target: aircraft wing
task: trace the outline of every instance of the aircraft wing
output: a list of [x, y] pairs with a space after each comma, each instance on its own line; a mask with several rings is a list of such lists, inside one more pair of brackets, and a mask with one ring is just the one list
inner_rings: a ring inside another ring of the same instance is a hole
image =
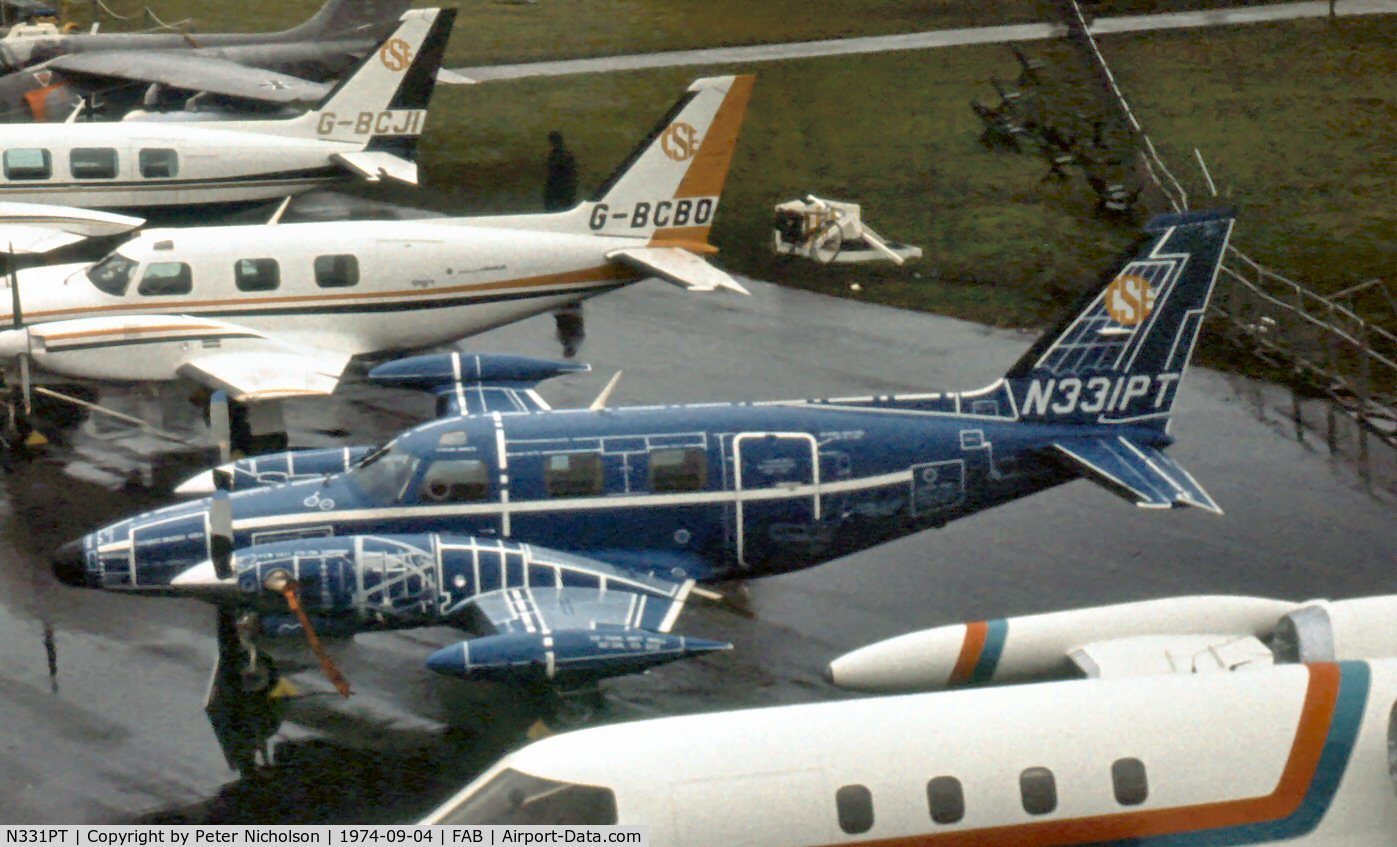
[[0, 251], [21, 254], [44, 254], [91, 238], [117, 235], [139, 228], [145, 221], [140, 218], [63, 206], [0, 202]]
[[253, 351], [220, 352], [192, 358], [178, 367], [178, 374], [228, 392], [237, 401], [250, 401], [313, 395], [327, 395], [333, 392], [350, 357], [346, 354], [314, 350]]
[[318, 103], [330, 91], [330, 84], [308, 81], [291, 75], [256, 68], [219, 58], [192, 54], [187, 51], [142, 51], [111, 50], [67, 54], [47, 61], [43, 67], [63, 74], [120, 79], [278, 105]]
[[1136, 443], [1128, 438], [1119, 436], [1115, 438], [1072, 439], [1055, 442], [1052, 447], [1078, 471], [1120, 496], [1144, 508], [1168, 508], [1180, 506], [1192, 506], [1221, 514], [1222, 510], [1200, 485], [1178, 463], [1156, 448]]
[[750, 296], [749, 291], [731, 276], [688, 250], [672, 246], [656, 246], [619, 249], [606, 254], [607, 259], [656, 276], [691, 291], [710, 291], [721, 288]]
[[331, 155], [331, 160], [373, 183], [386, 178], [417, 186], [418, 178], [418, 168], [416, 163], [390, 153], [379, 151], [358, 151], [360, 152], [337, 153]]
[[589, 681], [635, 671], [711, 651], [731, 648], [728, 643], [671, 634], [671, 630], [694, 584], [692, 580], [673, 582], [653, 577], [603, 575], [610, 572], [601, 570], [594, 586], [534, 586], [504, 589], [476, 596], [471, 605], [494, 633], [436, 651], [426, 662], [432, 670], [448, 675], [469, 678], [507, 678], [540, 673], [548, 680], [561, 683]]

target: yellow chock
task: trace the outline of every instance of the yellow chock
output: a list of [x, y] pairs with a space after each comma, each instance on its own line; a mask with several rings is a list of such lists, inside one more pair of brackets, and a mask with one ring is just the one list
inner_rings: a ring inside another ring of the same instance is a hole
[[540, 718], [531, 725], [527, 731], [526, 736], [530, 741], [534, 741], [549, 737], [556, 733]]
[[35, 448], [44, 446], [49, 444], [49, 440], [42, 433], [37, 430], [32, 430], [26, 438], [25, 443], [25, 447]]
[[281, 678], [273, 688], [267, 695], [269, 699], [292, 699], [300, 696], [300, 691], [287, 678]]

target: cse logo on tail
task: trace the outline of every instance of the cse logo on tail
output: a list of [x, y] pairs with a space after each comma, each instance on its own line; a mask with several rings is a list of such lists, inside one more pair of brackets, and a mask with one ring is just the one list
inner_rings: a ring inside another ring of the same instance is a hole
[[677, 162], [687, 161], [697, 154], [700, 142], [699, 134], [696, 128], [685, 122], [680, 121], [671, 124], [663, 131], [660, 137], [660, 147], [664, 154], [670, 159]]
[[1112, 321], [1123, 326], [1137, 326], [1147, 318], [1154, 306], [1156, 295], [1148, 280], [1133, 274], [1122, 274], [1110, 283], [1105, 293], [1105, 308]]
[[404, 39], [395, 37], [387, 40], [379, 50], [380, 59], [385, 67], [391, 71], [397, 72], [405, 70], [411, 62], [412, 56], [411, 46]]

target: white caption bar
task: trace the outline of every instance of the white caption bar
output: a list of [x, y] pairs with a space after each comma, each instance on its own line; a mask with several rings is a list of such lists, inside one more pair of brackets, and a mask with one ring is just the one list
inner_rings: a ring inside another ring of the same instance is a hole
[[321, 826], [153, 826], [136, 825], [114, 826], [9, 826], [5, 826], [2, 847], [10, 845], [44, 845], [48, 847], [148, 847], [155, 844], [188, 847], [263, 845], [351, 845], [355, 847], [385, 847], [389, 845], [437, 845], [441, 847], [485, 845], [556, 845], [581, 844], [649, 846], [648, 828], [640, 826], [354, 826], [337, 825]]

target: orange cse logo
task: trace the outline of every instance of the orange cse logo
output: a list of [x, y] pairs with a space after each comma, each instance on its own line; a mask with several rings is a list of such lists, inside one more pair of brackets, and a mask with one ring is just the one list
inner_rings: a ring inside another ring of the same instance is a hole
[[661, 148], [665, 155], [673, 161], [680, 162], [690, 159], [697, 153], [700, 141], [697, 130], [691, 125], [685, 122], [675, 122], [666, 128], [663, 132], [660, 139]]
[[394, 37], [384, 43], [379, 52], [380, 58], [385, 67], [392, 71], [402, 71], [407, 67], [411, 59], [411, 47], [404, 39]]
[[1152, 310], [1155, 300], [1155, 294], [1149, 282], [1142, 277], [1130, 274], [1123, 274], [1110, 283], [1105, 293], [1105, 306], [1108, 314], [1113, 321], [1124, 326], [1135, 326], [1143, 322]]

